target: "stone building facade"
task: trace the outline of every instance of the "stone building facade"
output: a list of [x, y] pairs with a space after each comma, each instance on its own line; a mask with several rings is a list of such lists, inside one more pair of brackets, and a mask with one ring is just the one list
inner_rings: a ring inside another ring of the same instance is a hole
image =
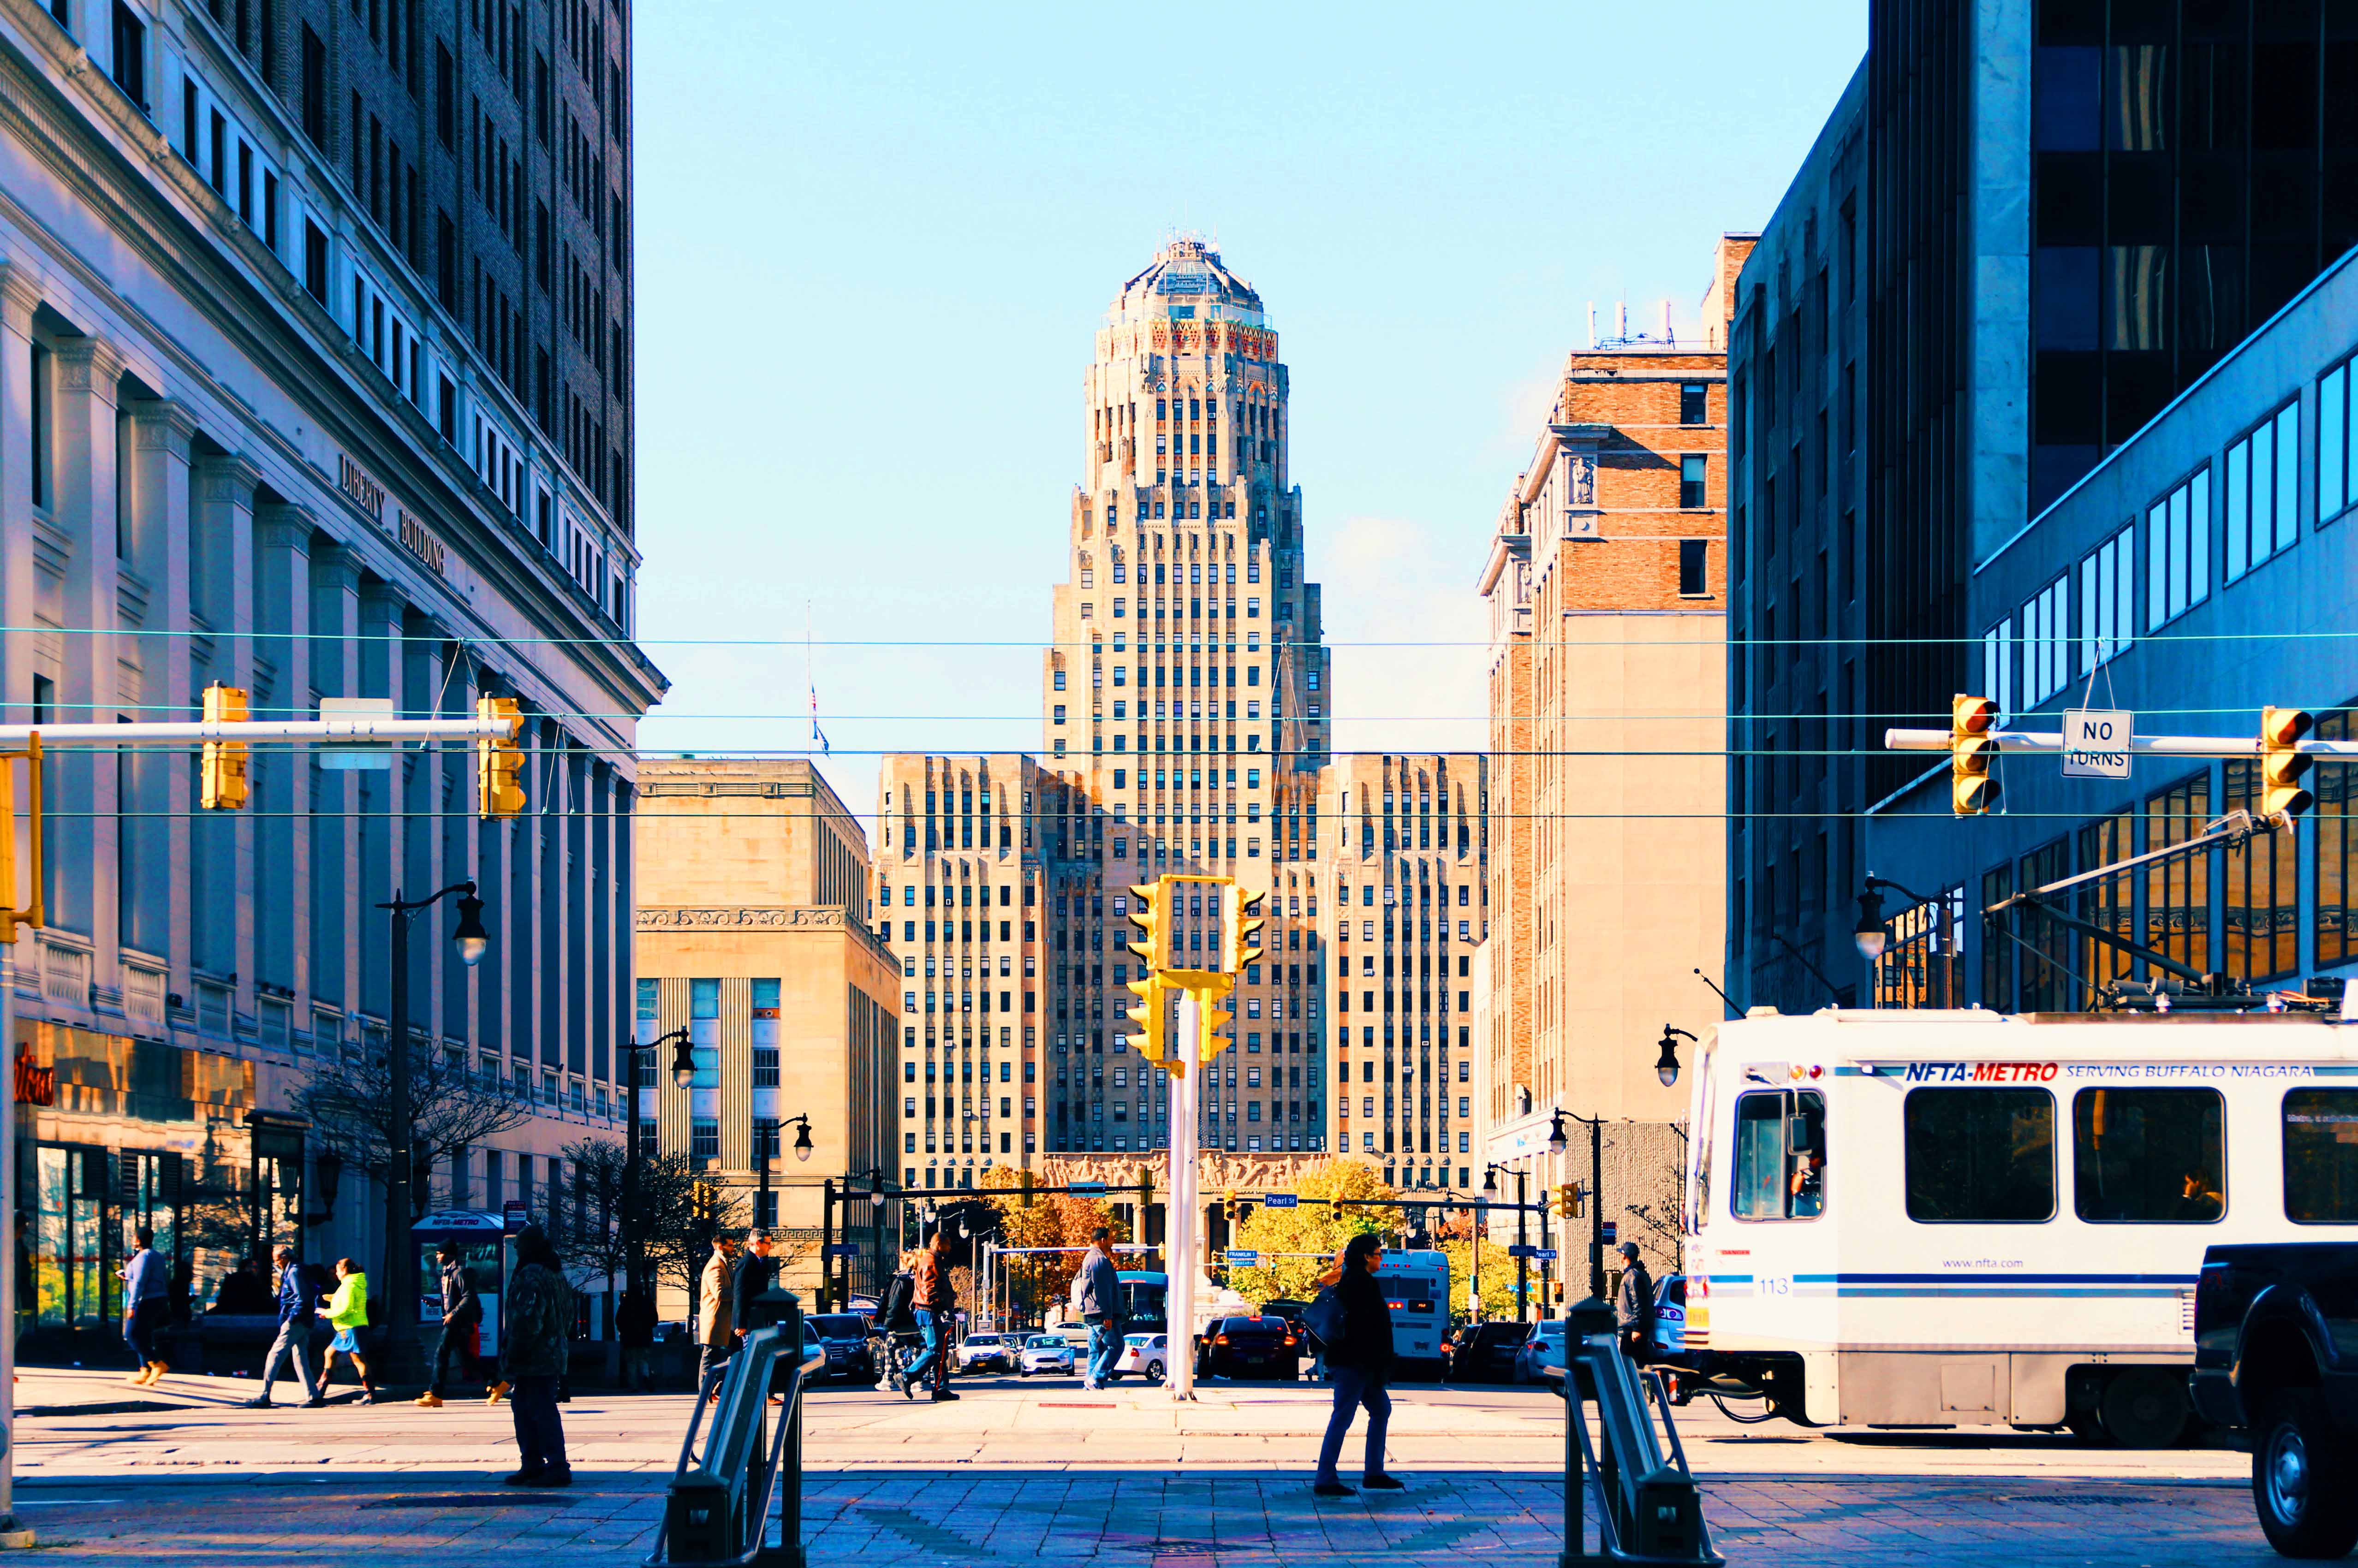
[[[817, 1283], [824, 1181], [863, 1190], [897, 1186], [898, 1104], [920, 1090], [900, 1064], [898, 963], [873, 932], [867, 840], [858, 820], [806, 760], [643, 761], [634, 828], [640, 873], [635, 939], [635, 1028], [641, 1044], [686, 1026], [697, 1075], [686, 1087], [674, 1081], [670, 1049], [638, 1055], [639, 1145], [685, 1154], [717, 1183], [745, 1196], [752, 1223], [785, 1229], [792, 1278]], [[867, 1230], [885, 1214], [863, 1201], [836, 1214], [866, 1260], [877, 1251]], [[797, 1159], [788, 1121], [807, 1117], [812, 1149]]]
[[[599, 103], [599, 167], [626, 189], [627, 20], [596, 6], [496, 8], [528, 24], [485, 43], [464, 6], [428, 4], [361, 15], [322, 0], [264, 6], [9, 0], [0, 13], [0, 700], [12, 722], [193, 718], [211, 682], [249, 689], [255, 719], [312, 718], [323, 698], [386, 697], [404, 715], [469, 715], [479, 695], [514, 697], [525, 713], [527, 812], [479, 820], [467, 747], [422, 748], [350, 772], [317, 752], [256, 749], [248, 810], [197, 811], [194, 757], [173, 750], [61, 756], [50, 778], [49, 924], [15, 946], [20, 1205], [31, 1220], [38, 1330], [100, 1331], [117, 1314], [111, 1276], [134, 1220], [153, 1223], [200, 1297], [252, 1247], [285, 1239], [313, 1254], [381, 1256], [380, 1207], [357, 1173], [325, 1166], [289, 1104], [317, 1062], [383, 1050], [392, 986], [384, 899], [476, 881], [492, 941], [479, 968], [459, 963], [444, 912], [421, 919], [407, 977], [412, 1042], [531, 1099], [529, 1122], [434, 1171], [436, 1200], [546, 1213], [568, 1186], [563, 1145], [616, 1125], [614, 1033], [627, 1015], [635, 722], [665, 684], [630, 639], [636, 551], [630, 538], [627, 392], [618, 356], [556, 357], [565, 385], [598, 388], [597, 441], [569, 444], [530, 398], [532, 342], [561, 337], [554, 307], [521, 270], [519, 215], [566, 191], [506, 82], [546, 80], [550, 115]], [[628, 320], [627, 213], [600, 200], [589, 255], [613, 318]], [[206, 1204], [254, 1216], [240, 1237], [200, 1233], [191, 1215]], [[505, 150], [502, 213], [474, 197], [492, 145]], [[478, 262], [510, 280], [497, 317], [466, 287]], [[457, 130], [462, 100], [508, 124], [491, 143]], [[569, 54], [551, 43], [592, 15], [604, 20]]]
[[[1044, 654], [1042, 753], [885, 759], [878, 868], [879, 929], [903, 968], [902, 1049], [929, 1083], [957, 1076], [959, 1101], [927, 1094], [902, 1122], [903, 1172], [909, 1187], [962, 1184], [993, 1162], [1090, 1157], [1111, 1179], [1169, 1141], [1169, 1077], [1130, 1047], [1132, 888], [1167, 873], [1228, 875], [1264, 893], [1263, 962], [1247, 966], [1232, 1003], [1231, 1045], [1208, 1071], [1201, 1148], [1270, 1167], [1336, 1151], [1326, 971], [1334, 911], [1319, 916], [1319, 874], [1345, 854], [1334, 816], [1347, 784], [1447, 764], [1468, 809], [1480, 800], [1478, 759], [1387, 758], [1346, 773], [1331, 754], [1332, 665], [1323, 641], [1321, 590], [1305, 578], [1303, 492], [1288, 480], [1289, 375], [1260, 296], [1200, 240], [1175, 239], [1123, 287], [1098, 330], [1083, 388], [1087, 410], [1081, 480], [1071, 499], [1066, 579], [1052, 589], [1051, 643]], [[1019, 1092], [968, 1107], [964, 1075], [987, 1051]], [[1411, 820], [1404, 791], [1399, 821], [1381, 820], [1385, 852]], [[968, 896], [986, 891], [999, 914], [969, 921]], [[1181, 924], [1184, 942], [1208, 935], [1194, 911]], [[1362, 885], [1394, 886], [1369, 860]]]
[[[1701, 342], [1634, 338], [1573, 353], [1531, 463], [1509, 493], [1480, 582], [1492, 618], [1488, 999], [1480, 1056], [1488, 1160], [1530, 1171], [1547, 1186], [1589, 1174], [1585, 1135], [1558, 1162], [1544, 1152], [1556, 1109], [1618, 1123], [1665, 1124], [1683, 1115], [1685, 1091], [1656, 1081], [1654, 1044], [1667, 1022], [1700, 1033], [1721, 1016], [1720, 1003], [1694, 971], [1716, 980], [1721, 966], [1725, 875], [1723, 719], [1726, 662], [1725, 326], [1749, 236], [1726, 235], [1717, 247]], [[1607, 1186], [1606, 1215], [1660, 1197]]]

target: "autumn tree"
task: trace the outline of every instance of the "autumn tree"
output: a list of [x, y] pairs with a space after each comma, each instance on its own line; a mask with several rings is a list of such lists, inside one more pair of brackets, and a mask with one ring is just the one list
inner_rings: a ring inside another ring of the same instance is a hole
[[[1482, 1317], [1513, 1319], [1517, 1314], [1514, 1292], [1516, 1268], [1506, 1244], [1483, 1238], [1480, 1241]], [[1451, 1309], [1454, 1319], [1471, 1316], [1470, 1307], [1476, 1238], [1465, 1237], [1440, 1240], [1439, 1249], [1448, 1260], [1452, 1293]], [[1534, 1271], [1531, 1287], [1536, 1298], [1537, 1282]]]
[[[1113, 1217], [1103, 1199], [1070, 1194], [1032, 1195], [1025, 1191], [1021, 1173], [1002, 1165], [987, 1172], [979, 1185], [998, 1195], [990, 1200], [1000, 1214], [1002, 1243], [1010, 1249], [1086, 1249], [1097, 1227], [1108, 1227], [1117, 1243], [1130, 1240], [1127, 1228]], [[1039, 1324], [1065, 1299], [1084, 1258], [1079, 1250], [1020, 1252], [1003, 1259], [1011, 1316]]]
[[1234, 1247], [1259, 1251], [1265, 1260], [1260, 1266], [1228, 1270], [1229, 1287], [1259, 1305], [1279, 1299], [1307, 1300], [1316, 1293], [1316, 1279], [1354, 1235], [1390, 1231], [1397, 1224], [1392, 1210], [1336, 1208], [1327, 1200], [1392, 1199], [1397, 1195], [1368, 1163], [1351, 1158], [1336, 1158], [1315, 1164], [1293, 1181], [1293, 1189], [1303, 1202], [1297, 1207], [1274, 1209], [1260, 1205], [1236, 1228]]

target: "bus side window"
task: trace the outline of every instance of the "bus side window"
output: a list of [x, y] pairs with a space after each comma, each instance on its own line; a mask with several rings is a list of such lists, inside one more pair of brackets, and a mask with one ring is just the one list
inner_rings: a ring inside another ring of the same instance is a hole
[[1736, 1105], [1735, 1165], [1731, 1199], [1734, 1217], [1745, 1219], [1814, 1218], [1824, 1211], [1825, 1116], [1823, 1096], [1816, 1091], [1757, 1091], [1740, 1096]]

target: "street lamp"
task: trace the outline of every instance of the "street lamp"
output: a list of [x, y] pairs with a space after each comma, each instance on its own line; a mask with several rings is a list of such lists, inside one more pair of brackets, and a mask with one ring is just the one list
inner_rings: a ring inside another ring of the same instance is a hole
[[1888, 935], [1882, 911], [1880, 891], [1887, 889], [1905, 896], [1914, 903], [1920, 904], [1931, 902], [1897, 882], [1870, 874], [1865, 880], [1858, 898], [1859, 914], [1854, 929], [1854, 940], [1862, 957], [1870, 963], [1878, 960], [1887, 947]]
[[390, 913], [390, 994], [388, 1011], [389, 1130], [385, 1184], [386, 1299], [393, 1303], [393, 1323], [385, 1355], [387, 1381], [405, 1381], [415, 1376], [418, 1363], [416, 1255], [411, 1240], [411, 1191], [415, 1164], [408, 1033], [409, 925], [413, 916], [455, 895], [460, 916], [452, 938], [463, 966], [475, 968], [489, 947], [489, 935], [481, 921], [482, 903], [472, 880], [458, 881], [419, 901], [403, 899], [397, 889], [392, 900], [375, 906]]
[[1682, 1037], [1694, 1043], [1698, 1038], [1692, 1033], [1666, 1023], [1663, 1029], [1656, 1067], [1659, 1080], [1665, 1088], [1675, 1087], [1681, 1069], [1677, 1055], [1676, 1038]]
[[774, 1141], [784, 1124], [800, 1124], [794, 1148], [797, 1161], [807, 1161], [813, 1148], [810, 1122], [806, 1115], [800, 1115], [779, 1122], [766, 1123], [757, 1119], [754, 1123], [758, 1171], [757, 1225], [773, 1225], [777, 1222], [774, 1213], [765, 1219], [761, 1217], [770, 1206], [770, 1165], [774, 1153]]
[[682, 1089], [691, 1087], [696, 1073], [689, 1026], [682, 1026], [644, 1043], [622, 1042], [618, 1049], [626, 1059], [626, 1128], [622, 1200], [626, 1268], [626, 1290], [636, 1290], [645, 1271], [636, 1204], [637, 1175], [640, 1159], [639, 1074], [635, 1059], [641, 1054], [656, 1052], [667, 1044], [674, 1046], [673, 1077]]
[[[1515, 1249], [1517, 1281], [1517, 1314], [1520, 1322], [1529, 1311], [1528, 1277], [1529, 1263], [1527, 1190], [1528, 1175], [1526, 1172], [1492, 1163], [1486, 1167], [1482, 1191], [1486, 1197], [1495, 1197], [1498, 1192], [1497, 1175], [1502, 1171], [1515, 1178], [1517, 1194], [1517, 1239]], [[1556, 1126], [1556, 1150], [1561, 1152], [1561, 1119]], [[1480, 1237], [1478, 1231], [1475, 1245], [1475, 1257], [1478, 1260]], [[1479, 1299], [1477, 1281], [1476, 1295], [1477, 1310]]]
[[1552, 1130], [1546, 1144], [1551, 1156], [1560, 1157], [1567, 1151], [1568, 1140], [1564, 1125], [1565, 1114], [1562, 1109], [1558, 1109], [1553, 1112]]

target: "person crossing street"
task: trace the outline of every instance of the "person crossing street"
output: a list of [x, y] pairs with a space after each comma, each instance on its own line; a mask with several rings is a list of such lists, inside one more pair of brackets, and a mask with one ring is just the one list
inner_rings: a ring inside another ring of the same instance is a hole
[[446, 1239], [437, 1247], [440, 1266], [441, 1321], [432, 1358], [429, 1385], [415, 1402], [423, 1407], [438, 1408], [445, 1402], [442, 1398], [449, 1360], [456, 1356], [463, 1373], [472, 1364], [472, 1347], [483, 1314], [473, 1271], [463, 1263], [459, 1244]]
[[1083, 1260], [1077, 1283], [1079, 1314], [1090, 1331], [1090, 1348], [1084, 1379], [1085, 1390], [1102, 1390], [1111, 1385], [1122, 1347], [1124, 1325], [1118, 1268], [1110, 1253], [1109, 1227], [1098, 1227], [1093, 1233], [1091, 1245]]
[[157, 1350], [157, 1336], [170, 1317], [170, 1286], [168, 1264], [153, 1248], [153, 1229], [142, 1225], [134, 1232], [137, 1248], [120, 1271], [126, 1307], [124, 1333], [138, 1368], [127, 1381], [142, 1387], [155, 1382], [170, 1370]]
[[951, 1337], [954, 1326], [955, 1294], [948, 1259], [948, 1240], [946, 1232], [937, 1228], [919, 1253], [914, 1271], [917, 1325], [925, 1345], [924, 1354], [907, 1370], [903, 1390], [905, 1398], [914, 1399], [916, 1387], [930, 1375], [934, 1385], [929, 1397], [935, 1401], [954, 1400], [960, 1397], [946, 1387]]
[[311, 1361], [311, 1343], [316, 1326], [319, 1290], [310, 1269], [297, 1260], [292, 1248], [281, 1244], [273, 1250], [278, 1273], [277, 1303], [278, 1330], [265, 1357], [260, 1395], [244, 1402], [250, 1408], [273, 1409], [272, 1389], [290, 1358], [304, 1396], [303, 1408], [319, 1408], [326, 1403]]

